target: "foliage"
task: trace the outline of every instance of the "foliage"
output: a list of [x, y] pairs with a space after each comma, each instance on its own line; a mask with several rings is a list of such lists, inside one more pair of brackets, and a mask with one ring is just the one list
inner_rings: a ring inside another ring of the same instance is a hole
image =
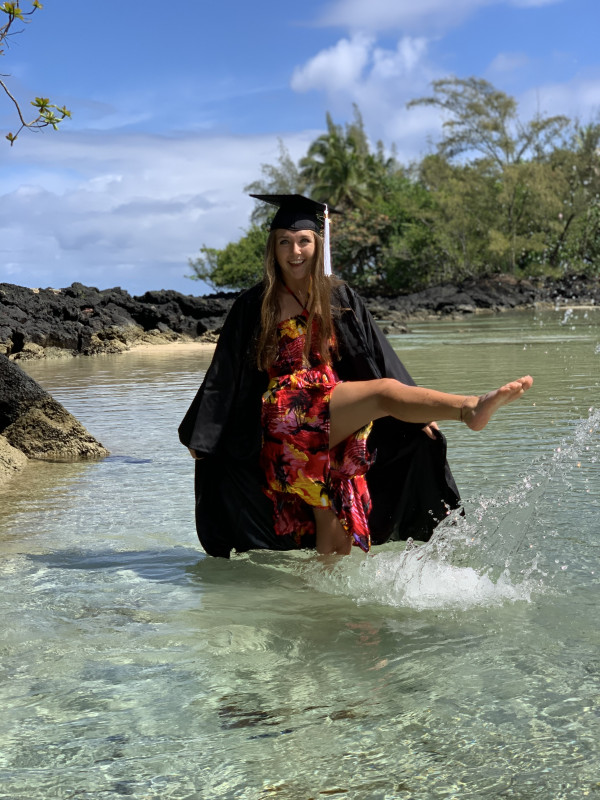
[[354, 106], [354, 120], [344, 128], [334, 123], [330, 115], [326, 115], [327, 131], [316, 139], [309, 147], [307, 154], [299, 162], [301, 180], [310, 190], [311, 197], [341, 210], [350, 210], [363, 207], [369, 203], [370, 199], [381, 191], [381, 181], [396, 167], [394, 158], [386, 158], [382, 144], [378, 144], [376, 152], [372, 152], [365, 132], [362, 118], [356, 106]]
[[[305, 194], [305, 184], [298, 168], [281, 139], [278, 140], [279, 148], [279, 155], [277, 161], [277, 165], [261, 164], [261, 170], [263, 177], [244, 187], [244, 192], [251, 194]], [[251, 223], [255, 225], [261, 225], [266, 223], [272, 215], [272, 208], [262, 202], [257, 201], [250, 218]]]
[[249, 288], [262, 278], [264, 257], [268, 233], [265, 227], [252, 225], [246, 232], [239, 241], [230, 243], [222, 250], [201, 246], [200, 251], [201, 255], [195, 259], [189, 259], [189, 264], [193, 271], [188, 277], [194, 280], [202, 280], [208, 283], [212, 288]]
[[421, 184], [429, 194], [431, 202], [428, 218], [432, 247], [429, 248], [429, 257], [432, 262], [432, 272], [438, 281], [446, 281], [455, 278], [471, 277], [477, 274], [483, 261], [489, 241], [489, 230], [494, 220], [496, 185], [490, 174], [489, 163], [482, 160], [476, 165], [453, 165], [438, 155], [430, 155], [422, 161], [418, 173]]
[[[570, 121], [564, 116], [544, 117], [538, 114], [526, 123], [518, 118], [516, 101], [484, 80], [471, 77], [466, 79], [448, 78], [432, 82], [433, 95], [413, 101], [408, 106], [426, 105], [438, 108], [444, 113], [443, 134], [437, 145], [437, 156], [447, 163], [445, 179], [435, 188], [437, 205], [440, 212], [436, 232], [458, 276], [494, 270], [514, 272], [545, 256], [552, 234], [560, 203], [548, 163], [549, 155], [563, 143]], [[432, 160], [425, 159], [421, 169], [422, 175], [431, 172]]]
[[332, 223], [332, 260], [335, 273], [356, 287], [366, 291], [396, 292], [418, 288], [431, 280], [431, 255], [429, 226], [430, 196], [418, 183], [413, 181], [400, 169], [382, 179], [379, 192], [370, 199], [369, 203], [346, 213]]
[[485, 80], [472, 77], [465, 79], [453, 77], [432, 81], [434, 95], [414, 100], [407, 104], [409, 108], [421, 105], [430, 106], [440, 109], [444, 116], [443, 127], [445, 132], [437, 147], [438, 153], [449, 160], [466, 153], [476, 153], [485, 159], [489, 159], [502, 169], [507, 165], [520, 162], [527, 156], [539, 158], [553, 145], [569, 125], [569, 119], [564, 116], [543, 117], [539, 115], [525, 123], [518, 118], [516, 100], [497, 89]]
[[[295, 163], [281, 142], [278, 163], [260, 167], [264, 177], [246, 188], [254, 193], [302, 193], [341, 209], [344, 214], [332, 216], [331, 235], [333, 272], [365, 292], [397, 293], [439, 283], [504, 272], [523, 276], [571, 272], [600, 274], [600, 121], [583, 126], [560, 115], [520, 120], [516, 101], [484, 80], [449, 78], [432, 83], [433, 94], [408, 104], [437, 107], [443, 114], [443, 132], [434, 152], [409, 168], [403, 168], [381, 143], [371, 146], [358, 108], [349, 124], [339, 125], [326, 115], [326, 130], [311, 143], [305, 156]], [[261, 274], [257, 266], [262, 245], [257, 229], [251, 228], [239, 242], [220, 251], [203, 248], [198, 275], [221, 286], [247, 286]], [[273, 211], [261, 203], [252, 216], [253, 223], [264, 223]]]
[[[10, 132], [5, 136], [12, 146], [23, 129], [38, 130], [50, 126], [56, 130], [61, 122], [66, 118], [70, 118], [71, 112], [65, 107], [60, 107], [51, 103], [48, 98], [37, 97], [30, 103], [35, 109], [36, 116], [27, 122], [19, 103], [13, 95], [4, 81], [0, 78], [0, 87], [15, 107], [20, 124], [15, 133]], [[26, 12], [22, 10], [20, 0], [15, 2], [8, 2], [0, 3], [0, 12], [7, 16], [0, 18], [0, 56], [5, 54], [2, 45], [8, 44], [8, 37], [12, 35], [11, 28], [16, 21], [27, 23], [30, 16], [43, 6], [38, 0], [31, 0], [32, 9]]]
[[554, 239], [548, 253], [548, 261], [554, 268], [568, 263], [576, 270], [598, 274], [600, 270], [600, 121], [586, 126], [576, 125], [569, 146], [558, 149], [551, 156], [550, 163], [560, 199], [556, 215]]

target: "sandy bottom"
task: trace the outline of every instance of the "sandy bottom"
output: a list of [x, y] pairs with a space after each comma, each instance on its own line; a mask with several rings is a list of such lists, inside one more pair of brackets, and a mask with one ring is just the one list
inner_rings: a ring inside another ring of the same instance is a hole
[[138, 352], [142, 351], [151, 352], [153, 351], [162, 353], [193, 351], [200, 351], [209, 352], [215, 349], [216, 344], [208, 342], [184, 341], [175, 342], [155, 343], [142, 343], [131, 346], [126, 352]]

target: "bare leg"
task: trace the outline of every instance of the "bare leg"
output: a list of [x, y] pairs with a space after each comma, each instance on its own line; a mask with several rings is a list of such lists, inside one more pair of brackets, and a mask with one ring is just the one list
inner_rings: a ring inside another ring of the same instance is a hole
[[532, 386], [533, 378], [526, 376], [479, 397], [450, 394], [421, 387], [408, 386], [393, 379], [384, 378], [376, 380], [340, 383], [333, 390], [330, 401], [330, 448], [335, 446], [371, 421], [386, 416], [392, 416], [403, 421], [426, 424], [436, 420], [449, 420], [464, 421], [472, 430], [481, 430], [500, 407], [517, 399]]
[[314, 512], [316, 528], [316, 549], [318, 553], [323, 555], [330, 554], [346, 555], [350, 554], [352, 546], [352, 539], [345, 530], [332, 510], [315, 508]]

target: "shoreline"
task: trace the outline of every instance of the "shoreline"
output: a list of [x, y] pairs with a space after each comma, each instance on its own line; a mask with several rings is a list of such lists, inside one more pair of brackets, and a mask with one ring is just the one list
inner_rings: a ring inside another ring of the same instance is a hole
[[[120, 288], [101, 290], [76, 283], [64, 289], [31, 289], [0, 282], [0, 353], [15, 361], [148, 351], [166, 347], [211, 350], [216, 343], [224, 320], [238, 294], [222, 292], [204, 296], [185, 295], [171, 290], [150, 291], [141, 296], [132, 296]], [[560, 279], [519, 279], [508, 274], [476, 279], [466, 279], [460, 283], [438, 285], [408, 294], [393, 296], [363, 296], [364, 303], [386, 336], [408, 333], [410, 325], [441, 319], [461, 319], [474, 315], [533, 309], [600, 309], [600, 277], [566, 276]]]
[[159, 350], [164, 353], [201, 350], [199, 351], [208, 351], [213, 350], [216, 346], [216, 342], [200, 341], [192, 341], [183, 339], [167, 342], [145, 342], [133, 345], [123, 353], [138, 353], [158, 351]]
[[[533, 306], [521, 307], [499, 311], [493, 311], [479, 310], [470, 315], [455, 313], [440, 315], [416, 315], [406, 321], [408, 325], [412, 324], [433, 323], [440, 321], [465, 319], [469, 316], [500, 316], [508, 312], [525, 312], [535, 310], [563, 312], [570, 311], [596, 311], [600, 313], [600, 305], [590, 304], [583, 304], [575, 302], [562, 304], [558, 307], [551, 303], [538, 303]], [[128, 349], [122, 351], [124, 355], [131, 353], [163, 354], [193, 352], [213, 352], [218, 341], [194, 340], [182, 338], [170, 341], [143, 342], [131, 345]], [[394, 327], [389, 327], [379, 319], [378, 323], [386, 334], [400, 336], [411, 332], [409, 327], [400, 332]]]

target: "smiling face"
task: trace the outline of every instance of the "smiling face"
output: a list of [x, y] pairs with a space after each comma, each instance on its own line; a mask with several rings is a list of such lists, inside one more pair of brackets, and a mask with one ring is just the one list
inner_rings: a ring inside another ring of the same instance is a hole
[[303, 230], [295, 231], [278, 228], [275, 232], [275, 258], [281, 269], [283, 279], [289, 287], [303, 287], [311, 276], [315, 257], [315, 234], [309, 230]]

